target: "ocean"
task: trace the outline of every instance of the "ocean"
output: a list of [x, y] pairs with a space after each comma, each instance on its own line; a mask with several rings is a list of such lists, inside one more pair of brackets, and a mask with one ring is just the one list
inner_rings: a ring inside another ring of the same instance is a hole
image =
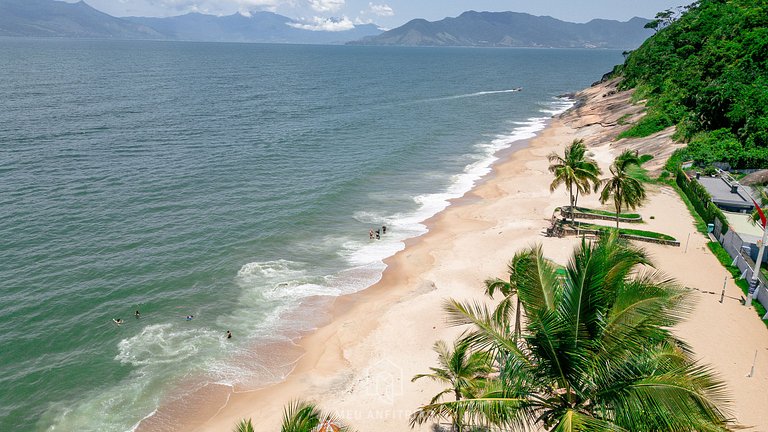
[[[272, 355], [269, 350], [318, 325], [323, 315], [315, 299], [360, 291], [380, 279], [384, 259], [402, 249], [405, 240], [427, 232], [422, 222], [471, 189], [490, 169], [496, 153], [534, 135], [549, 117], [573, 104], [561, 94], [585, 88], [622, 60], [621, 51], [589, 50], [422, 48], [10, 39], [0, 39], [0, 367], [0, 431], [128, 431], [177, 394], [181, 382], [188, 391], [210, 383], [254, 388], [284, 379], [294, 358]], [[369, 229], [388, 228], [380, 240], [369, 240]]]

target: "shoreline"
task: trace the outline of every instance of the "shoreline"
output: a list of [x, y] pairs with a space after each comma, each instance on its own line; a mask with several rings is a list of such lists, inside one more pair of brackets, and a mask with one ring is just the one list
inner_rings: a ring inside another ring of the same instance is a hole
[[[300, 300], [302, 304], [281, 319], [291, 319], [295, 316], [299, 316], [308, 309], [315, 313], [320, 313], [321, 318], [313, 317], [310, 327], [296, 331], [283, 343], [274, 343], [268, 352], [283, 354], [287, 351], [301, 352], [285, 364], [289, 370], [280, 380], [250, 388], [242, 383], [229, 384], [206, 381], [189, 381], [193, 390], [183, 390], [190, 387], [185, 382], [177, 383], [162, 403], [133, 426], [130, 430], [140, 432], [147, 431], [191, 429], [199, 430], [196, 425], [204, 424], [227, 408], [231, 399], [244, 394], [254, 394], [267, 391], [283, 384], [294, 374], [313, 344], [307, 347], [304, 342], [345, 314], [349, 306], [371, 300], [367, 296], [380, 284], [390, 270], [394, 258], [416, 244], [433, 229], [436, 219], [450, 208], [478, 201], [480, 197], [473, 195], [476, 189], [494, 178], [498, 174], [497, 166], [516, 153], [528, 147], [531, 141], [544, 131], [556, 116], [561, 115], [579, 103], [578, 99], [571, 97], [568, 101], [561, 95], [554, 100], [569, 104], [569, 108], [542, 111], [540, 116], [530, 117], [510, 134], [524, 136], [510, 141], [509, 145], [487, 155], [493, 159], [487, 167], [488, 171], [473, 181], [473, 186], [462, 195], [447, 200], [448, 206], [419, 223], [425, 226], [425, 233], [403, 240], [404, 249], [382, 259], [385, 266], [379, 281], [359, 291], [335, 297], [320, 295], [307, 297]], [[538, 127], [532, 132], [530, 127]]]
[[[446, 297], [483, 300], [483, 279], [506, 274], [506, 262], [518, 250], [533, 243], [542, 243], [547, 257], [563, 263], [579, 239], [571, 238], [545, 238], [542, 234], [554, 209], [568, 199], [561, 189], [550, 194], [547, 154], [561, 149], [574, 139], [583, 138], [603, 168], [620, 149], [612, 139], [619, 131], [613, 120], [638, 107], [627, 106], [627, 99], [618, 103], [603, 93], [610, 82], [577, 93], [585, 102], [550, 120], [533, 138], [520, 141], [518, 148], [499, 151], [490, 171], [465, 196], [452, 200], [450, 206], [425, 221], [428, 233], [406, 240], [404, 249], [384, 261], [387, 265], [379, 282], [362, 291], [333, 299], [328, 322], [294, 341], [304, 351], [284, 381], [259, 390], [245, 391], [230, 390], [226, 395], [191, 395], [178, 403], [179, 412], [168, 406], [168, 418], [140, 424], [136, 430], [176, 430], [211, 431], [232, 430], [239, 419], [251, 417], [256, 428], [278, 430], [283, 406], [296, 399], [315, 402], [322, 410], [333, 411], [358, 431], [408, 430], [408, 416], [441, 389], [437, 384], [425, 382], [410, 383], [410, 378], [434, 365], [435, 356], [430, 347], [437, 339], [452, 340], [463, 330], [446, 326], [441, 305]], [[734, 393], [734, 413], [741, 422], [768, 430], [768, 415], [760, 412], [768, 398], [761, 389], [768, 388], [768, 379], [764, 372], [746, 382], [740, 377], [744, 361], [752, 362], [751, 346], [764, 351], [755, 369], [765, 371], [768, 364], [768, 332], [749, 308], [714, 304], [700, 293], [692, 318], [675, 331], [692, 345], [697, 357], [713, 365]], [[643, 244], [660, 268], [690, 287], [703, 287], [721, 272], [715, 258], [706, 249], [704, 236], [694, 236], [689, 253], [683, 257], [679, 248]], [[656, 216], [649, 226], [665, 233], [674, 228], [676, 236], [692, 231], [692, 219], [679, 198], [660, 188], [640, 213]], [[661, 133], [648, 139], [622, 143], [627, 148], [636, 145], [658, 149], [650, 168], [660, 168], [665, 151], [671, 152], [676, 146], [662, 143], [669, 137]], [[730, 332], [750, 331], [743, 340], [727, 340]], [[598, 206], [595, 194], [582, 198], [585, 205]], [[732, 280], [726, 283], [729, 295], [736, 295], [738, 289]], [[412, 430], [431, 431], [428, 424]], [[709, 263], [700, 270], [701, 260]], [[738, 343], [749, 343], [749, 350]]]

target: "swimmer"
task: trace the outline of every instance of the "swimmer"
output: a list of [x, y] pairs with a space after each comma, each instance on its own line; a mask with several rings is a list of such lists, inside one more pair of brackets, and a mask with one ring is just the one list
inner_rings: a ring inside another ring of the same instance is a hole
[[138, 310], [136, 310], [134, 315], [136, 319], [139, 319], [140, 317], [140, 311]]
[[113, 319], [113, 322], [118, 326], [119, 326], [125, 322], [122, 319], [118, 318], [115, 319]]
[[192, 315], [187, 315], [186, 317], [186, 321], [187, 319], [188, 321], [193, 319], [195, 317]]
[[226, 338], [229, 339], [233, 338], [232, 337], [232, 335], [231, 331], [227, 330], [226, 334]]

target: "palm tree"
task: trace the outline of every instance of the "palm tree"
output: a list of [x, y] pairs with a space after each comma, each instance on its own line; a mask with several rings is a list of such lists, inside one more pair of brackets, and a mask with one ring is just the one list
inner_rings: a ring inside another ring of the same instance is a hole
[[[350, 428], [343, 423], [334, 415], [330, 413], [323, 413], [315, 404], [302, 401], [294, 401], [284, 408], [281, 432], [353, 432]], [[236, 426], [233, 432], [254, 432], [254, 428], [251, 419], [242, 419]]]
[[634, 209], [642, 203], [646, 196], [644, 187], [641, 181], [633, 177], [628, 170], [631, 166], [640, 166], [640, 160], [637, 151], [626, 150], [616, 158], [610, 168], [612, 177], [603, 181], [604, 186], [601, 192], [600, 199], [600, 203], [606, 203], [612, 196], [616, 213], [616, 227], [619, 228], [619, 221], [621, 212], [624, 207]]
[[471, 325], [473, 330], [464, 337], [473, 347], [499, 353], [495, 358], [503, 359], [498, 377], [487, 384], [478, 396], [457, 401], [433, 402], [422, 407], [411, 416], [411, 426], [448, 416], [460, 408], [469, 422], [502, 430], [544, 429], [555, 432], [606, 431], [626, 432], [677, 431], [728, 431], [729, 417], [722, 407], [727, 403], [723, 384], [716, 380], [709, 369], [695, 362], [688, 347], [668, 330], [684, 318], [689, 308], [685, 301], [687, 291], [651, 268], [645, 252], [620, 240], [615, 232], [593, 244], [584, 240], [574, 252], [563, 277], [558, 277], [554, 266], [543, 257], [541, 247], [529, 248], [525, 270], [518, 280], [517, 287], [526, 318], [521, 341], [515, 343], [509, 336], [508, 321], [497, 319], [493, 311], [481, 304], [449, 300], [446, 305], [450, 322], [456, 325]]
[[[461, 400], [463, 396], [473, 397], [479, 386], [479, 382], [492, 370], [488, 353], [484, 352], [472, 351], [468, 343], [460, 340], [455, 342], [452, 351], [444, 341], [437, 341], [432, 348], [438, 355], [439, 366], [430, 368], [432, 373], [415, 375], [410, 381], [414, 382], [419, 379], [426, 378], [448, 385], [448, 387], [433, 397], [431, 403], [436, 403], [445, 395], [452, 393], [456, 401]], [[454, 429], [460, 432], [462, 428], [462, 414], [460, 409], [452, 414], [452, 421]]]
[[321, 431], [325, 432], [330, 430], [345, 432], [350, 432], [349, 427], [342, 423], [334, 414], [322, 412], [315, 404], [303, 401], [294, 401], [284, 408], [281, 432], [312, 432]]
[[562, 184], [564, 184], [569, 194], [569, 199], [572, 216], [575, 211], [579, 193], [590, 194], [590, 185], [593, 185], [596, 193], [600, 183], [599, 176], [601, 172], [596, 162], [590, 158], [586, 157], [586, 148], [582, 140], [574, 140], [565, 150], [562, 157], [553, 152], [548, 157], [550, 164], [549, 171], [553, 173], [555, 177], [550, 186], [550, 191], [553, 191]]
[[517, 295], [518, 283], [520, 283], [522, 275], [525, 274], [525, 266], [528, 261], [528, 251], [517, 252], [508, 265], [509, 280], [505, 280], [498, 278], [490, 278], [485, 280], [485, 294], [492, 298], [497, 291], [504, 295], [504, 299], [500, 302], [496, 308], [495, 314], [501, 319], [509, 315], [512, 304], [513, 297], [516, 297], [516, 303], [514, 311], [514, 322], [513, 333], [515, 342], [519, 339], [521, 328], [521, 308], [520, 299]]
[[234, 430], [234, 432], [255, 432], [251, 419], [244, 419], [239, 422]]

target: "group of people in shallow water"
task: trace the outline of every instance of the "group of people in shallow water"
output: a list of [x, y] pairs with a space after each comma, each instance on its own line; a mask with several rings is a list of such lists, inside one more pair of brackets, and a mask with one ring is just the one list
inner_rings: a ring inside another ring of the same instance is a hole
[[[112, 321], [119, 327], [120, 325], [125, 323], [124, 319], [118, 318], [114, 318]], [[226, 334], [226, 339], [232, 339], [233, 336], [231, 331], [227, 329]], [[136, 319], [140, 319], [141, 315], [139, 310], [135, 310], [134, 316]], [[184, 318], [188, 321], [192, 321], [190, 320], [194, 319], [194, 315], [188, 315]]]
[[379, 229], [378, 227], [375, 231], [372, 229], [369, 230], [369, 237], [371, 240], [376, 239], [380, 239], [382, 235], [386, 234], [387, 230], [387, 226], [383, 226]]

